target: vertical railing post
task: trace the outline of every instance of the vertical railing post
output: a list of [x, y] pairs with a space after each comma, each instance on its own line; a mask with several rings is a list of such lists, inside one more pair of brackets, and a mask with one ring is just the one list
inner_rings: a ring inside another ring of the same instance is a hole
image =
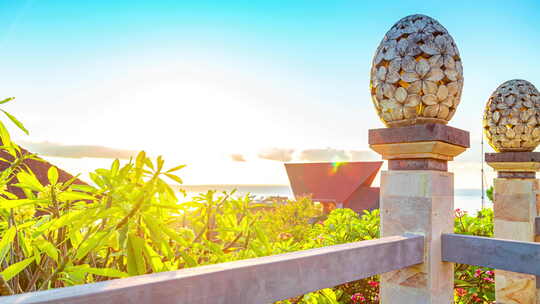
[[411, 233], [425, 235], [425, 251], [423, 264], [383, 274], [381, 278], [381, 302], [388, 304], [396, 303], [409, 304], [439, 303], [444, 304], [453, 303], [453, 263], [441, 262], [441, 233], [453, 233], [454, 221], [454, 179], [453, 174], [447, 171], [447, 163], [469, 147], [469, 132], [439, 124], [421, 124], [411, 126], [369, 130], [369, 146], [388, 160], [388, 170], [381, 173], [380, 205], [381, 213], [381, 237]]
[[[494, 179], [494, 237], [499, 238], [531, 242], [535, 241], [535, 218], [538, 212], [536, 193], [538, 189], [539, 183], [534, 174], [540, 170], [540, 152], [502, 152], [500, 153], [485, 153], [485, 159], [489, 166], [497, 171], [498, 177]], [[537, 303], [537, 292], [535, 276], [500, 270], [495, 270], [495, 277], [496, 299], [498, 303], [509, 303], [532, 304]]]

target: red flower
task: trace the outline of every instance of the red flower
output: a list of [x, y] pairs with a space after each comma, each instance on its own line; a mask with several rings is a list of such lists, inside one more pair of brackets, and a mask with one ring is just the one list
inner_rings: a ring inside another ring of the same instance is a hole
[[351, 300], [355, 303], [361, 304], [365, 302], [366, 300], [366, 298], [360, 293], [356, 293], [351, 296]]
[[484, 277], [483, 280], [490, 283], [494, 283], [494, 279], [489, 277]]
[[461, 288], [456, 288], [455, 291], [459, 297], [463, 297], [464, 296], [468, 293], [465, 289]]
[[494, 272], [492, 271], [486, 271], [486, 274], [491, 277], [495, 276], [494, 275]]
[[479, 296], [475, 293], [474, 293], [471, 298], [475, 303], [479, 303], [482, 302], [482, 299], [478, 297]]
[[477, 269], [476, 270], [474, 276], [475, 277], [480, 277], [482, 275], [483, 271], [479, 268]]
[[460, 218], [466, 215], [467, 213], [466, 211], [459, 208], [457, 209], [455, 209], [455, 216], [459, 218]]
[[375, 288], [379, 286], [379, 282], [370, 280], [369, 279], [368, 283], [371, 287], [375, 287]]

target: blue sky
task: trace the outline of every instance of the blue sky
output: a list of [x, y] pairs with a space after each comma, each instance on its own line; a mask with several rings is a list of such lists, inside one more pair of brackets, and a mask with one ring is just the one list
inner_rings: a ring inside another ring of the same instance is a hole
[[[435, 18], [447, 28], [459, 47], [464, 65], [465, 85], [461, 105], [450, 125], [470, 131], [473, 148], [460, 157], [454, 166], [455, 173], [466, 177], [463, 187], [479, 187], [478, 169], [482, 111], [487, 98], [499, 84], [509, 79], [524, 78], [540, 87], [540, 1], [426, 1], [422, 3], [407, 1], [120, 1], [0, 0], [0, 96], [17, 96], [17, 102], [6, 108], [22, 119], [31, 131], [30, 137], [18, 133], [16, 139], [40, 151], [40, 143], [57, 144], [58, 151], [74, 145], [88, 147], [102, 146], [125, 150], [144, 149], [154, 154], [162, 154], [173, 162], [188, 163], [186, 183], [287, 183], [282, 164], [268, 159], [268, 155], [281, 149], [292, 152], [292, 161], [310, 160], [310, 151], [331, 161], [343, 158], [343, 151], [367, 151], [367, 129], [382, 127], [372, 107], [368, 90], [371, 59], [376, 48], [386, 31], [399, 19], [409, 14], [422, 13]], [[53, 157], [54, 162], [69, 169], [85, 171], [90, 167], [109, 163], [108, 159]], [[245, 162], [232, 161], [230, 154], [241, 155]]]

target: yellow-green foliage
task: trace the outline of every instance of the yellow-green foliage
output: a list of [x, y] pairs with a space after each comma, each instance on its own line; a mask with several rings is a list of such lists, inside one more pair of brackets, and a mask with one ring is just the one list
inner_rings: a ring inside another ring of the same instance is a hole
[[261, 226], [272, 241], [277, 242], [291, 240], [292, 243], [303, 242], [311, 236], [313, 224], [317, 223], [325, 218], [323, 215], [322, 206], [318, 204], [314, 204], [309, 198], [302, 198], [298, 200], [281, 203], [277, 202], [273, 204], [271, 208], [266, 208], [260, 211], [261, 219]]
[[[9, 197], [7, 192], [2, 192], [6, 197], [0, 199], [0, 233], [3, 241], [0, 245], [0, 261], [4, 270], [0, 272], [16, 292], [20, 292], [72, 285], [112, 278], [158, 271], [177, 269], [184, 261], [176, 256], [177, 249], [189, 241], [184, 232], [169, 227], [178, 208], [176, 194], [162, 178], [169, 178], [175, 181], [180, 180], [174, 173], [182, 167], [165, 170], [163, 159], [158, 158], [154, 164], [142, 151], [136, 159], [123, 166], [116, 159], [110, 169], [99, 169], [90, 175], [96, 186], [85, 186], [72, 184], [74, 179], [63, 183], [58, 181], [57, 168], [51, 167], [48, 173], [50, 186], [42, 185], [34, 175], [22, 166], [16, 168], [14, 174], [19, 182], [15, 185], [23, 190], [28, 198], [20, 199]], [[23, 265], [16, 268], [12, 265]]]

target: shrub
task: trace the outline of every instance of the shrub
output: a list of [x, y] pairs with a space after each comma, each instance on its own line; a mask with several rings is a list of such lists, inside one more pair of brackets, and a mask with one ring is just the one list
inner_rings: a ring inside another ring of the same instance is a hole
[[[49, 168], [47, 184], [42, 184], [24, 164], [24, 160], [29, 158], [41, 160], [34, 155], [23, 152], [12, 142], [4, 125], [0, 122], [1, 147], [12, 158], [0, 160], [10, 164], [0, 175], [0, 295], [48, 289], [162, 271], [166, 271], [358, 241], [379, 238], [379, 210], [365, 211], [361, 216], [348, 209], [335, 209], [327, 216], [323, 215], [321, 206], [306, 198], [284, 204], [277, 202], [270, 206], [253, 203], [249, 196], [236, 197], [233, 193], [211, 191], [197, 196], [190, 202], [178, 204], [177, 194], [168, 182], [183, 183], [177, 173], [184, 165], [167, 168], [161, 156], [153, 160], [143, 152], [123, 165], [116, 159], [108, 169], [98, 169], [90, 174], [93, 185], [75, 185], [74, 179], [60, 183], [56, 167]], [[281, 303], [356, 303], [378, 303], [379, 277], [372, 277], [307, 294]], [[456, 303], [491, 302], [494, 298], [492, 270], [459, 264], [456, 267]], [[483, 209], [475, 218], [456, 210], [456, 233], [493, 236], [493, 211]], [[17, 178], [16, 186], [24, 191], [26, 198], [17, 198], [6, 189]], [[26, 132], [23, 125], [11, 115], [6, 113], [9, 119]], [[12, 98], [0, 101], [3, 105]]]
[[[494, 274], [493, 269], [462, 264], [455, 264], [454, 272], [455, 276], [455, 303], [459, 304], [474, 303], [490, 303], [495, 300]], [[493, 237], [493, 209], [485, 209], [478, 211], [476, 216], [470, 216], [464, 210], [456, 209], [455, 216], [455, 233], [489, 237]]]

